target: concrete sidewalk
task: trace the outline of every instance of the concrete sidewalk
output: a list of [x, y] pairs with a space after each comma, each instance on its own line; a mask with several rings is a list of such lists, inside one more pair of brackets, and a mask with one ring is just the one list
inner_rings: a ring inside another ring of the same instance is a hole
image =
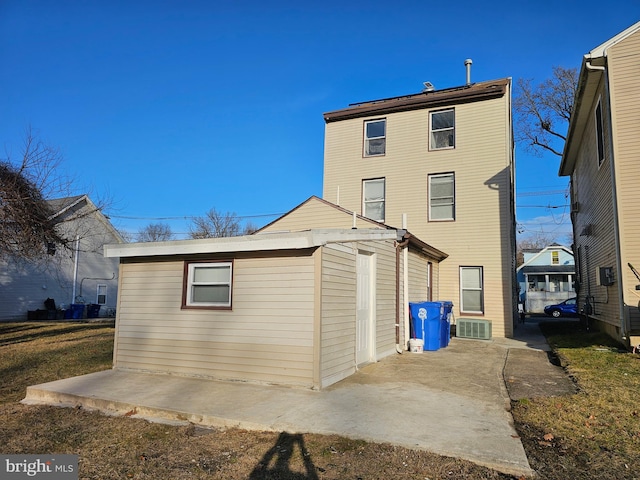
[[[521, 361], [521, 372], [542, 370], [551, 367], [544, 352], [548, 347], [536, 324], [517, 328], [516, 339], [472, 340], [453, 338], [448, 347], [435, 352], [395, 355], [361, 369], [354, 375], [323, 391], [239, 382], [232, 382], [111, 370], [28, 387], [24, 404], [48, 404], [96, 409], [111, 414], [125, 414], [159, 421], [190, 422], [198, 425], [300, 433], [336, 434], [375, 442], [388, 443], [465, 459], [514, 475], [532, 475], [531, 470], [510, 413], [510, 399], [503, 375], [510, 360], [514, 369]], [[527, 352], [525, 356], [513, 354], [520, 351]]]

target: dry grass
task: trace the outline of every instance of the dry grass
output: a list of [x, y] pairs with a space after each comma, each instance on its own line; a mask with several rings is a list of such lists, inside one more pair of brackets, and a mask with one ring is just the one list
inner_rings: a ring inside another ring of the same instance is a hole
[[107, 416], [78, 409], [65, 409], [43, 406], [27, 406], [17, 403], [24, 397], [26, 386], [110, 368], [114, 332], [112, 326], [96, 324], [58, 323], [32, 323], [28, 324], [0, 324], [0, 452], [6, 454], [31, 453], [63, 453], [80, 455], [80, 479], [256, 479], [318, 480], [323, 479], [507, 479], [511, 477], [466, 461], [393, 446], [346, 439], [338, 436], [296, 435], [285, 433], [251, 432], [237, 429], [211, 430], [188, 426], [177, 427], [151, 423], [137, 419]]
[[[172, 427], [129, 418], [109, 417], [84, 410], [20, 405], [26, 386], [110, 368], [114, 330], [109, 324], [33, 323], [29, 324], [0, 324], [0, 453], [66, 453], [80, 455], [80, 478], [85, 479], [308, 479], [507, 479], [512, 477], [464, 461], [391, 446], [322, 435], [255, 432], [234, 429], [210, 430], [190, 426]], [[605, 335], [564, 329], [561, 325], [543, 328], [564, 365], [580, 386], [579, 394], [563, 397], [530, 399], [513, 404], [513, 414], [530, 462], [540, 479], [640, 479], [640, 356], [624, 352]]]
[[579, 394], [564, 397], [532, 399], [515, 403], [512, 412], [523, 441], [531, 465], [542, 477], [550, 480], [571, 478], [628, 479], [640, 478], [640, 360], [640, 355], [632, 354], [620, 348], [609, 336], [596, 332], [576, 331], [574, 326], [567, 324], [545, 324], [542, 328], [562, 364], [575, 379], [580, 389]]

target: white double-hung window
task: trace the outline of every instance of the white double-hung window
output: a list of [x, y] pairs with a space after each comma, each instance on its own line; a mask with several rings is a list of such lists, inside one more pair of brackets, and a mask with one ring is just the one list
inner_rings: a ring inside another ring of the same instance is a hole
[[447, 173], [443, 174], [428, 175], [428, 183], [429, 221], [449, 221], [455, 219], [455, 178], [454, 173]]
[[430, 113], [430, 123], [431, 127], [430, 144], [430, 150], [453, 148], [455, 147], [455, 113], [453, 109], [438, 111]]
[[460, 311], [466, 313], [475, 313], [480, 314], [484, 313], [483, 292], [483, 267], [479, 266], [471, 266], [467, 267], [460, 267], [460, 302], [461, 304]]
[[364, 121], [364, 156], [374, 156], [385, 155], [386, 149], [386, 119], [376, 119], [378, 120]]
[[185, 307], [226, 308], [231, 308], [232, 276], [232, 262], [192, 262], [186, 264], [186, 283], [183, 303]]
[[385, 181], [384, 177], [379, 179], [363, 180], [363, 216], [379, 222], [384, 222], [385, 216]]

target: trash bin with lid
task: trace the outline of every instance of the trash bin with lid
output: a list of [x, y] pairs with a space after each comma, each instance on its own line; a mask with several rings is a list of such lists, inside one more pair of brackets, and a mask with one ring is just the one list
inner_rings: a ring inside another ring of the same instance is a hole
[[[68, 318], [75, 319], [82, 319], [84, 318], [84, 314], [85, 304], [71, 304], [70, 307], [70, 317]], [[67, 318], [66, 314], [64, 318]]]
[[412, 330], [413, 328], [412, 338], [423, 339], [423, 349], [426, 351], [434, 351], [440, 349], [441, 325], [441, 314], [442, 306], [440, 302], [409, 302]]
[[450, 336], [451, 320], [453, 304], [451, 301], [442, 301], [441, 319], [440, 336], [440, 347], [443, 348], [447, 347], [450, 341]]
[[99, 317], [100, 307], [102, 307], [98, 304], [89, 304], [87, 308], [87, 318], [97, 318]]

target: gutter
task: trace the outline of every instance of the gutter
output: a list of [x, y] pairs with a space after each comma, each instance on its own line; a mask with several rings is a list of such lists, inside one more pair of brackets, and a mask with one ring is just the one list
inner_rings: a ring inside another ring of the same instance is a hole
[[[400, 298], [400, 251], [404, 249], [405, 253], [409, 244], [411, 236], [408, 232], [404, 231], [399, 231], [398, 239], [395, 243], [396, 249], [396, 277], [395, 281], [396, 285], [396, 313], [395, 324], [396, 346], [396, 353], [402, 354], [404, 349], [400, 344], [400, 321], [401, 323], [400, 312], [401, 305]], [[407, 275], [406, 268], [403, 274]], [[404, 298], [405, 302], [406, 304], [406, 298]]]

